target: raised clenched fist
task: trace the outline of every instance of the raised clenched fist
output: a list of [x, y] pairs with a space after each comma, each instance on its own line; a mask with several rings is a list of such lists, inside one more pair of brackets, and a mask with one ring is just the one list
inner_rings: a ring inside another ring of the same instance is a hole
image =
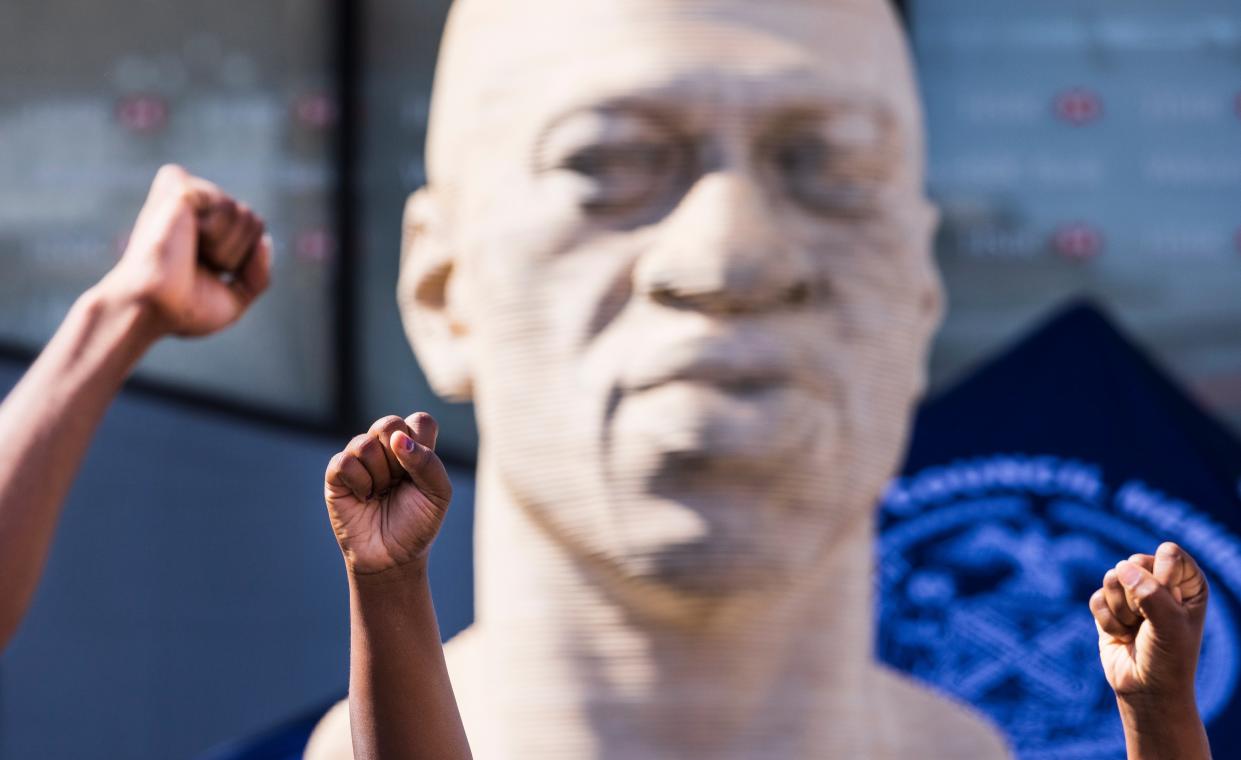
[[158, 172], [121, 260], [97, 287], [122, 301], [138, 303], [157, 335], [199, 336], [213, 333], [235, 322], [269, 285], [271, 252], [262, 220], [244, 204], [238, 203], [212, 183], [192, 176], [179, 166], [167, 165]]
[[1098, 627], [1100, 655], [1107, 679], [1119, 698], [1150, 698], [1171, 704], [1186, 700], [1193, 705], [1195, 676], [1207, 605], [1208, 589], [1205, 577], [1192, 557], [1174, 543], [1162, 543], [1154, 555], [1135, 554], [1104, 575], [1103, 584], [1090, 598], [1090, 607]]
[[446, 514], [452, 491], [445, 467], [434, 451], [438, 426], [430, 415], [420, 411], [405, 419], [393, 415], [376, 421], [367, 433], [353, 438], [345, 449], [330, 460], [325, 476], [325, 497], [332, 526], [350, 572], [356, 576], [373, 575], [424, 562]]

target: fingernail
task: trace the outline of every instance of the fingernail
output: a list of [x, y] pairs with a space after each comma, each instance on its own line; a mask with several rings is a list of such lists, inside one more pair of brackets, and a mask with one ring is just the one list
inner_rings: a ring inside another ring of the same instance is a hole
[[1125, 561], [1118, 564], [1117, 569], [1118, 576], [1122, 584], [1128, 587], [1136, 586], [1142, 580], [1142, 574], [1136, 566], [1129, 562]]
[[412, 451], [414, 447], [414, 442], [411, 437], [405, 436], [402, 442], [403, 448], [407, 451]]

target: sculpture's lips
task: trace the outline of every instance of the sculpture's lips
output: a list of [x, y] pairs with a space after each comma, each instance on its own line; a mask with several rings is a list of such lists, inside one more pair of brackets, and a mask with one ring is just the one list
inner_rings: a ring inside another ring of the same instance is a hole
[[744, 393], [797, 384], [798, 375], [792, 362], [771, 349], [755, 350], [751, 347], [725, 344], [665, 349], [652, 356], [636, 357], [627, 363], [623, 375], [621, 385], [625, 391], [640, 392], [676, 382], [698, 383], [732, 392]]
[[637, 392], [646, 391], [676, 382], [686, 382], [697, 383], [735, 392], [757, 391], [788, 384], [790, 380], [788, 373], [781, 373], [768, 368], [761, 370], [746, 368], [725, 367], [715, 364], [706, 363], [684, 367], [678, 371], [646, 374], [638, 373], [623, 385], [626, 391]]

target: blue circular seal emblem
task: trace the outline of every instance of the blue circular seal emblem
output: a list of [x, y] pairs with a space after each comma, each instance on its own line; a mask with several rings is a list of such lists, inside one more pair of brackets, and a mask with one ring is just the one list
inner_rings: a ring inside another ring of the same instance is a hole
[[1110, 492], [1097, 465], [1050, 456], [996, 455], [934, 467], [894, 480], [883, 499], [878, 546], [878, 650], [881, 660], [983, 712], [1002, 729], [1021, 760], [1077, 760], [1124, 757], [1124, 741], [1114, 697], [1103, 675], [1097, 651], [1097, 632], [1086, 603], [1107, 569], [1134, 552], [1150, 553], [1163, 540], [1176, 541], [1194, 556], [1207, 574], [1211, 595], [1197, 680], [1198, 706], [1207, 723], [1231, 701], [1238, 676], [1238, 632], [1234, 610], [1241, 595], [1241, 544], [1233, 534], [1191, 505], [1133, 479]]

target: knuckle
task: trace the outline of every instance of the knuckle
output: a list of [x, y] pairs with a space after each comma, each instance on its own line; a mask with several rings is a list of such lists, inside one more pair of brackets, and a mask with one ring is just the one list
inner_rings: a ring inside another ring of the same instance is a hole
[[1109, 614], [1098, 619], [1099, 627], [1105, 632], [1114, 637], [1127, 637], [1130, 629], [1114, 617]]
[[417, 430], [420, 439], [426, 441], [428, 446], [434, 446], [438, 435], [438, 424], [434, 418], [428, 413], [424, 411], [420, 411], [411, 415], [407, 420], [411, 430]]
[[1170, 541], [1165, 541], [1160, 544], [1157, 551], [1174, 557], [1177, 555], [1182, 553], [1182, 549], [1177, 543]]
[[357, 445], [357, 451], [360, 456], [370, 456], [382, 451], [382, 446], [379, 440], [372, 436], [368, 435], [361, 439]]
[[356, 490], [368, 490], [371, 483], [371, 478], [368, 472], [361, 462], [355, 458], [351, 457], [345, 461], [343, 468], [342, 474], [348, 482], [350, 486]]
[[193, 190], [182, 183], [177, 189], [173, 198], [178, 207], [185, 208], [192, 208], [194, 199]]
[[398, 415], [387, 415], [374, 422], [370, 429], [369, 433], [380, 433], [394, 431], [404, 425], [404, 421]]
[[340, 460], [335, 473], [335, 480], [346, 485], [351, 487], [357, 478], [357, 470], [360, 466], [356, 459], [346, 455]]
[[369, 462], [373, 464], [380, 459], [386, 463], [387, 459], [383, 455], [383, 445], [373, 437], [367, 437], [366, 440], [361, 442], [357, 448], [357, 458], [361, 459], [362, 464]]
[[174, 163], [164, 163], [158, 170], [156, 174], [156, 182], [170, 182], [183, 180], [186, 176], [187, 172], [181, 165]]

